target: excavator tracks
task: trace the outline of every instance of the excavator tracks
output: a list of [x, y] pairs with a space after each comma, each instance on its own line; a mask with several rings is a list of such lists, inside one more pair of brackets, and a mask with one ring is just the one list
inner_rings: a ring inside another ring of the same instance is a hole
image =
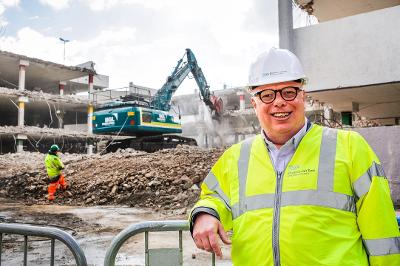
[[150, 152], [154, 152], [163, 149], [168, 149], [177, 147], [179, 145], [184, 145], [197, 146], [197, 143], [195, 139], [180, 136], [176, 135], [153, 135], [155, 136], [150, 136], [131, 138], [121, 139], [108, 142], [105, 151], [107, 153], [114, 152], [120, 149], [125, 149], [130, 148], [143, 151]]

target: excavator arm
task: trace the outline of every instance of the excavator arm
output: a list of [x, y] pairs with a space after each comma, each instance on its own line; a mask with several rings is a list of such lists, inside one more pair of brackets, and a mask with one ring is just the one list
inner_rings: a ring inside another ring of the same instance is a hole
[[209, 86], [201, 69], [198, 65], [195, 57], [193, 53], [190, 49], [186, 49], [185, 55], [178, 61], [177, 65], [174, 69], [170, 76], [168, 77], [166, 83], [162, 87], [156, 94], [151, 102], [151, 106], [155, 109], [166, 111], [169, 111], [171, 107], [171, 101], [173, 94], [181, 84], [186, 77], [191, 72], [196, 81], [200, 91], [202, 99], [205, 103], [211, 110], [215, 116], [219, 117], [222, 112], [222, 108], [223, 104], [221, 99], [215, 96], [210, 93]]
[[193, 53], [190, 49], [186, 49], [186, 53], [189, 65], [190, 65], [191, 72], [196, 81], [197, 84], [199, 88], [202, 99], [207, 106], [213, 111], [214, 115], [218, 117], [220, 116], [222, 112], [223, 104], [222, 99], [211, 94], [210, 90], [204, 75], [200, 67], [198, 66], [197, 61]]
[[173, 94], [181, 84], [186, 77], [190, 72], [190, 67], [188, 63], [183, 60], [185, 58], [181, 58], [178, 62], [176, 66], [170, 76], [168, 76], [166, 83], [162, 87], [162, 88], [158, 90], [150, 104], [152, 108], [165, 111], [169, 111], [171, 107], [171, 101]]

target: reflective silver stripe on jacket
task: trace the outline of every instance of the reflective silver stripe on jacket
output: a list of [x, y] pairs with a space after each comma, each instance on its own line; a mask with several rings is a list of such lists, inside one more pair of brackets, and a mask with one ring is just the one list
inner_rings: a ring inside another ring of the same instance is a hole
[[400, 237], [394, 237], [392, 238], [383, 238], [379, 239], [367, 240], [363, 239], [363, 242], [367, 252], [369, 256], [379, 256], [393, 254], [399, 254], [400, 252]]
[[240, 150], [240, 154], [238, 162], [238, 167], [239, 189], [239, 200], [238, 213], [236, 214], [240, 215], [247, 209], [246, 205], [246, 201], [247, 201], [245, 193], [246, 193], [246, 183], [247, 179], [249, 162], [251, 147], [255, 137], [254, 137], [247, 139], [242, 142]]
[[282, 193], [282, 202], [281, 206], [287, 206], [310, 205], [332, 208], [345, 211], [353, 212], [357, 211], [354, 202], [354, 197], [344, 194], [333, 192], [328, 191], [312, 190], [300, 190], [298, 191], [291, 191]]
[[[281, 207], [290, 206], [311, 205], [332, 208], [352, 212], [356, 211], [353, 197], [348, 195], [343, 194], [334, 192], [329, 192], [314, 190], [301, 190], [295, 191], [282, 192], [282, 198]], [[251, 211], [259, 209], [268, 208], [273, 208], [274, 198], [274, 194], [259, 194], [261, 195], [250, 196], [246, 198], [246, 211]], [[234, 219], [236, 218], [245, 212], [244, 210], [240, 210], [238, 204], [234, 204], [232, 207], [232, 214]]]
[[[322, 138], [320, 152], [318, 172], [318, 186], [317, 190], [302, 190], [282, 192], [282, 197], [281, 206], [287, 206], [310, 205], [331, 208], [352, 212], [356, 212], [354, 197], [344, 194], [333, 192], [335, 159], [336, 154], [337, 130], [328, 128], [323, 128]], [[232, 205], [232, 210], [233, 220], [245, 212], [265, 208], [273, 208], [274, 198], [274, 194], [263, 194], [246, 197], [245, 193], [248, 168], [250, 156], [251, 145], [254, 139], [250, 139], [242, 143], [240, 158], [238, 162], [239, 184], [239, 204]]]
[[259, 194], [261, 195], [257, 195], [246, 197], [245, 200], [245, 207], [244, 209], [240, 209], [238, 204], [234, 204], [232, 207], [232, 215], [233, 219], [237, 218], [238, 217], [246, 211], [250, 211], [259, 209], [268, 208], [273, 208], [274, 200], [274, 194]]
[[208, 175], [206, 177], [203, 182], [204, 183], [206, 184], [209, 190], [214, 191], [217, 193], [207, 195], [210, 196], [215, 197], [221, 199], [225, 206], [230, 212], [231, 210], [230, 202], [228, 198], [221, 188], [219, 184], [217, 179], [214, 174], [210, 171]]
[[385, 177], [385, 174], [383, 169], [381, 165], [376, 163], [374, 161], [367, 171], [356, 180], [353, 184], [354, 191], [357, 198], [362, 198], [369, 190], [370, 186], [372, 182], [372, 178], [375, 176]]
[[320, 148], [320, 153], [318, 171], [318, 190], [327, 191], [333, 191], [335, 159], [336, 155], [337, 130], [329, 128], [324, 127], [323, 130], [321, 143]]

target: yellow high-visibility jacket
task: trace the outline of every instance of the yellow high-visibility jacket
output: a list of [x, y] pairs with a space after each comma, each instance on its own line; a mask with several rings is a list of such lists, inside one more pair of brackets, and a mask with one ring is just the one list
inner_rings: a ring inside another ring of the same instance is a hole
[[388, 183], [378, 158], [365, 140], [356, 132], [332, 129], [314, 125], [304, 136], [283, 173], [276, 172], [270, 159], [264, 140], [261, 135], [246, 140], [229, 148], [219, 159], [203, 182], [201, 195], [192, 212], [207, 208], [214, 210], [222, 223], [225, 230], [232, 230], [232, 260], [235, 265], [335, 265], [400, 265], [400, 235], [390, 194]]
[[56, 154], [48, 153], [45, 158], [45, 164], [48, 175], [50, 178], [58, 176], [61, 174], [61, 170], [64, 169], [64, 165], [61, 160], [59, 156]]

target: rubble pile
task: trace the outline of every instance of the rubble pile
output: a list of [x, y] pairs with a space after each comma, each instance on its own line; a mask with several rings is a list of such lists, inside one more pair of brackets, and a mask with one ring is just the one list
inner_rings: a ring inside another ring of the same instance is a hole
[[19, 133], [24, 134], [37, 136], [48, 135], [54, 135], [71, 136], [83, 137], [87, 136], [87, 133], [85, 132], [74, 130], [68, 129], [68, 130], [56, 128], [43, 127], [29, 126], [24, 126], [23, 128], [16, 126], [0, 126], [0, 133], [17, 134]]
[[[154, 153], [141, 152], [129, 149], [103, 155], [62, 154], [61, 157], [66, 166], [64, 173], [69, 186], [68, 190], [57, 192], [55, 203], [74, 205], [94, 205], [117, 204], [141, 207], [148, 207], [165, 210], [186, 208], [192, 205], [198, 198], [200, 192], [198, 185], [207, 174], [224, 149], [206, 149], [190, 146], [179, 146], [174, 149], [161, 150]], [[44, 165], [45, 154], [24, 152], [20, 154], [8, 154], [0, 156], [0, 197], [35, 204], [47, 202], [46, 198], [48, 181]]]
[[378, 121], [374, 120], [359, 119], [361, 120], [357, 120], [353, 122], [353, 127], [375, 127], [382, 126]]

